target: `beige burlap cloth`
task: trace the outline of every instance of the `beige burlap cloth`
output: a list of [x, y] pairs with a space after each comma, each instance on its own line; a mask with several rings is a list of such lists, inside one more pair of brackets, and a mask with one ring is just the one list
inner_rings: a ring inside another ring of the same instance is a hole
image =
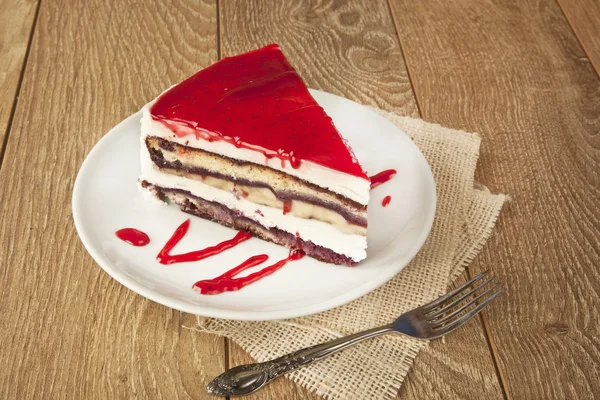
[[[346, 305], [311, 316], [281, 321], [247, 322], [199, 318], [197, 329], [229, 337], [247, 351], [258, 361], [264, 361], [312, 345], [370, 328], [388, 323], [403, 312], [428, 302], [445, 292], [450, 282], [459, 275], [480, 250], [491, 233], [506, 196], [493, 194], [474, 182], [474, 173], [479, 153], [480, 139], [477, 134], [445, 128], [416, 119], [376, 110], [394, 123], [411, 137], [429, 162], [435, 179], [438, 199], [435, 221], [430, 236], [417, 256], [403, 271], [382, 287]], [[395, 397], [418, 352], [427, 346], [428, 342], [396, 335], [389, 335], [364, 342], [288, 375], [290, 379], [327, 399], [390, 399]]]

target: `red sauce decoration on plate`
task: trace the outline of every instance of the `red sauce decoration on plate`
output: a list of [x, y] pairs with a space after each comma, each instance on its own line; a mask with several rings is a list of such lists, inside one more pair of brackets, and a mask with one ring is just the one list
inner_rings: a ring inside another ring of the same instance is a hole
[[394, 169], [389, 169], [380, 172], [370, 177], [371, 183], [371, 190], [380, 185], [388, 181], [396, 175], [397, 171]]
[[236, 234], [232, 239], [226, 240], [214, 246], [208, 247], [204, 249], [181, 254], [171, 255], [170, 252], [185, 235], [189, 229], [190, 219], [187, 219], [177, 228], [172, 236], [161, 250], [157, 256], [157, 260], [162, 264], [168, 265], [176, 263], [198, 261], [221, 253], [251, 238], [249, 233], [241, 231]]
[[299, 260], [305, 255], [301, 250], [295, 249], [291, 249], [287, 258], [281, 260], [274, 264], [264, 268], [261, 270], [244, 277], [239, 278], [235, 278], [236, 275], [247, 269], [260, 264], [268, 259], [268, 256], [263, 254], [251, 257], [246, 260], [241, 264], [236, 267], [213, 279], [201, 280], [197, 282], [193, 285], [193, 289], [201, 294], [218, 294], [229, 291], [237, 291], [273, 273], [281, 268], [290, 261]]
[[132, 228], [125, 228], [119, 230], [115, 233], [118, 238], [134, 246], [139, 247], [147, 245], [150, 241], [150, 240], [147, 234], [139, 230]]
[[391, 196], [388, 195], [387, 197], [386, 195], [382, 201], [382, 206], [385, 207], [391, 202]]
[[[269, 257], [264, 254], [252, 256], [236, 267], [213, 279], [197, 281], [192, 288], [202, 294], [217, 294], [229, 291], [236, 291], [273, 273], [291, 261], [300, 259], [305, 255], [301, 249], [291, 248], [288, 257], [245, 277], [235, 278], [235, 276], [248, 269], [266, 261]], [[231, 239], [223, 241], [216, 245], [204, 249], [181, 254], [170, 255], [171, 251], [182, 239], [186, 234], [190, 225], [190, 219], [186, 219], [175, 231], [157, 255], [157, 260], [162, 264], [168, 265], [176, 263], [198, 261], [221, 253], [251, 238], [249, 233], [240, 231]], [[135, 246], [143, 246], [149, 243], [148, 234], [132, 228], [126, 228], [115, 232], [119, 238]]]

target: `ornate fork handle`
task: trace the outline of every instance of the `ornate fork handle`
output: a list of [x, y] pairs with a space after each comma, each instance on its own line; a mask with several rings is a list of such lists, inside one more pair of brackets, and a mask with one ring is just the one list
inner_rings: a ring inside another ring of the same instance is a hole
[[398, 332], [414, 338], [425, 339], [434, 339], [445, 335], [461, 326], [473, 318], [493, 301], [503, 290], [499, 283], [494, 283], [494, 279], [485, 271], [462, 285], [431, 302], [406, 312], [401, 315], [391, 324], [361, 332], [300, 350], [273, 360], [257, 364], [238, 366], [213, 379], [207, 386], [208, 393], [224, 396], [246, 395], [259, 389], [272, 380], [284, 374], [314, 362], [363, 340], [391, 332]]
[[259, 389], [271, 381], [287, 373], [321, 359], [356, 343], [370, 338], [394, 331], [391, 325], [375, 328], [296, 351], [278, 358], [265, 362], [238, 366], [228, 370], [211, 381], [207, 386], [208, 393], [224, 396], [233, 396], [246, 395]]

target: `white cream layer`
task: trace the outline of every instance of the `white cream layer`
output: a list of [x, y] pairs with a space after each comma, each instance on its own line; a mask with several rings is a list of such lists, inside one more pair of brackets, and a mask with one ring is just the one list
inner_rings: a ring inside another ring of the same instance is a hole
[[141, 127], [142, 139], [146, 136], [155, 136], [187, 146], [200, 149], [227, 157], [264, 165], [297, 177], [353, 200], [363, 205], [367, 205], [369, 200], [370, 183], [368, 180], [345, 174], [311, 162], [303, 160], [299, 168], [289, 167], [289, 163], [285, 162], [285, 169], [281, 165], [281, 160], [277, 158], [266, 159], [262, 153], [248, 149], [238, 148], [234, 145], [225, 141], [218, 141], [210, 142], [196, 138], [193, 128], [182, 128], [182, 130], [189, 130], [189, 134], [182, 137], [176, 135], [162, 123], [153, 119], [149, 110], [155, 100], [143, 107], [142, 112]]
[[337, 253], [347, 256], [357, 262], [365, 258], [367, 244], [365, 236], [353, 234], [343, 234], [331, 224], [312, 219], [304, 219], [288, 214], [284, 215], [281, 209], [257, 204], [240, 197], [236, 197], [233, 193], [212, 187], [199, 181], [159, 171], [151, 160], [142, 136], [141, 155], [141, 180], [145, 180], [157, 186], [185, 190], [200, 198], [222, 204], [229, 208], [240, 211], [244, 216], [253, 220], [268, 228], [276, 227], [293, 235], [299, 234], [302, 239], [332, 250]]

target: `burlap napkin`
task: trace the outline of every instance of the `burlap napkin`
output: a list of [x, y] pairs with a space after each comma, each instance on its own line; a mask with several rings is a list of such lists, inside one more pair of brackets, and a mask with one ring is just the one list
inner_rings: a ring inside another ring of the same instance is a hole
[[[376, 110], [394, 123], [414, 140], [431, 166], [436, 183], [438, 199], [436, 218], [429, 238], [415, 259], [400, 273], [384, 286], [346, 305], [312, 316], [281, 321], [246, 322], [198, 318], [198, 329], [229, 337], [247, 351], [258, 361], [264, 361], [302, 348], [390, 322], [401, 313], [434, 299], [446, 291], [449, 284], [479, 252], [491, 233], [506, 196], [493, 194], [474, 182], [474, 173], [479, 153], [480, 139], [477, 134], [445, 128], [416, 119]], [[361, 343], [351, 348], [290, 374], [289, 378], [326, 399], [390, 399], [395, 397], [418, 352], [427, 346], [427, 342], [396, 335], [389, 335]]]

